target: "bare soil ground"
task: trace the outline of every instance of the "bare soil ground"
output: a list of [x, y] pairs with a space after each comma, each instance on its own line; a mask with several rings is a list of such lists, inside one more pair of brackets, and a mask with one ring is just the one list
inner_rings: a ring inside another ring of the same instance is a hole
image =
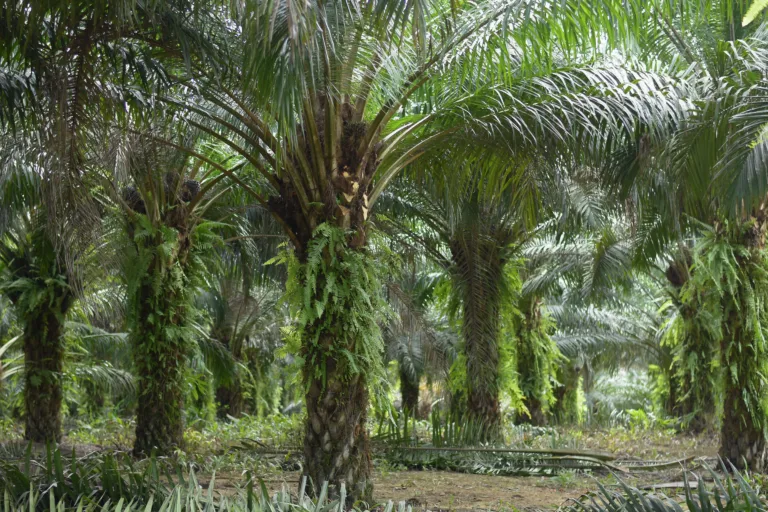
[[[493, 510], [497, 511], [554, 509], [569, 499], [575, 499], [596, 487], [594, 480], [587, 477], [577, 477], [576, 481], [565, 484], [554, 478], [493, 476], [437, 471], [408, 471], [378, 472], [374, 475], [375, 498], [380, 504], [391, 500], [396, 503], [405, 502], [416, 510], [445, 511]], [[285, 473], [278, 477], [273, 476], [264, 481], [270, 492], [280, 491], [283, 487], [292, 493], [297, 491], [300, 473]], [[236, 492], [236, 482], [217, 478], [216, 488], [224, 494]]]
[[405, 471], [386, 474], [378, 474], [375, 480], [376, 498], [380, 500], [406, 501], [416, 509], [429, 510], [497, 510], [548, 509], [557, 507], [569, 498], [577, 498], [589, 489], [590, 480], [584, 479], [565, 487], [551, 478], [494, 476], [466, 474], [434, 471]]

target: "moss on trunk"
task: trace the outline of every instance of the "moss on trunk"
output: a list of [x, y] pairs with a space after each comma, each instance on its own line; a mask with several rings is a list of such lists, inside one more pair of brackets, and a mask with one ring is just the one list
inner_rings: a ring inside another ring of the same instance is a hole
[[[170, 454], [183, 443], [184, 413], [184, 381], [187, 347], [182, 331], [188, 312], [179, 310], [177, 291], [165, 281], [171, 276], [158, 276], [150, 273], [145, 277], [146, 283], [139, 291], [137, 298], [140, 314], [134, 320], [131, 335], [133, 341], [134, 363], [138, 381], [137, 420], [134, 453], [148, 456], [153, 450], [158, 454]], [[168, 284], [158, 290], [153, 286], [156, 278]]]
[[147, 223], [140, 224], [142, 229], [133, 235], [135, 254], [131, 257], [134, 265], [128, 275], [129, 325], [138, 390], [136, 434], [134, 452], [138, 455], [148, 455], [154, 451], [159, 454], [168, 454], [182, 446], [184, 423], [184, 383], [186, 362], [192, 340], [190, 321], [193, 310], [194, 282], [190, 277], [196, 270], [189, 265], [191, 241], [183, 223], [179, 210], [171, 210], [176, 222], [150, 228]]
[[522, 423], [528, 423], [539, 426], [547, 425], [550, 412], [550, 402], [554, 402], [554, 393], [552, 381], [557, 369], [557, 363], [562, 357], [554, 343], [549, 336], [550, 327], [546, 319], [542, 316], [541, 307], [541, 300], [537, 298], [530, 298], [522, 301], [519, 308], [522, 313], [522, 320], [518, 326], [517, 361], [517, 367], [519, 386], [525, 398], [525, 405], [528, 410], [528, 414], [523, 413], [518, 415], [517, 422]]
[[572, 425], [578, 423], [580, 418], [579, 403], [579, 395], [581, 368], [575, 366], [569, 361], [559, 367], [558, 378], [560, 385], [555, 390], [555, 405], [553, 410], [553, 414], [559, 424], [568, 424]]
[[25, 412], [25, 439], [35, 442], [58, 442], [61, 437], [61, 415], [62, 397], [63, 345], [61, 341], [63, 312], [57, 308], [51, 309], [47, 307], [27, 315], [23, 336], [23, 344], [25, 360], [25, 386], [24, 390]]

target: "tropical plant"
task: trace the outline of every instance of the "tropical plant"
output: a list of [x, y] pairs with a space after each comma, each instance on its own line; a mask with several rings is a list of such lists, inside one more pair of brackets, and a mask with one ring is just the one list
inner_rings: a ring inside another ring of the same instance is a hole
[[[709, 475], [714, 479], [714, 486], [710, 488], [702, 475], [686, 473], [684, 483], [685, 503], [686, 509], [695, 512], [710, 510], [718, 512], [737, 509], [759, 512], [766, 510], [765, 498], [747, 481], [748, 476], [735, 472], [733, 476], [722, 477], [707, 467]], [[597, 512], [625, 510], [635, 512], [678, 512], [683, 509], [680, 503], [660, 493], [642, 491], [619, 480], [619, 490], [613, 490], [599, 483], [599, 492], [589, 499], [584, 498], [572, 501], [562, 508], [570, 512]]]
[[393, 312], [383, 331], [387, 360], [397, 360], [399, 374], [402, 408], [409, 416], [421, 416], [422, 412], [419, 408], [420, 381], [425, 375], [436, 380], [446, 382], [451, 364], [456, 359], [457, 340], [445, 317], [436, 309], [435, 290], [441, 276], [439, 272], [428, 272], [428, 267], [422, 262], [412, 261], [410, 267], [405, 269], [396, 279], [389, 280], [386, 284], [386, 298]]
[[[706, 384], [717, 381], [716, 367], [724, 369], [723, 387], [726, 404], [722, 426], [720, 456], [738, 467], [762, 468], [765, 449], [762, 412], [753, 406], [765, 396], [764, 383], [758, 373], [744, 374], [732, 372], [748, 362], [740, 359], [760, 350], [751, 334], [761, 329], [758, 323], [748, 330], [731, 329], [731, 325], [742, 325], [747, 318], [758, 319], [761, 313], [739, 308], [752, 303], [737, 287], [693, 289], [711, 281], [707, 276], [723, 275], [719, 266], [725, 261], [739, 266], [727, 271], [736, 273], [747, 290], [761, 279], [759, 262], [763, 245], [756, 233], [762, 231], [765, 184], [758, 170], [763, 126], [749, 109], [751, 92], [759, 92], [765, 76], [766, 25], [741, 26], [741, 20], [749, 2], [725, 0], [703, 4], [687, 1], [679, 11], [654, 6], [661, 23], [645, 34], [640, 43], [649, 55], [666, 60], [676, 67], [696, 70], [688, 81], [697, 87], [686, 120], [666, 143], [660, 146], [640, 140], [630, 151], [621, 151], [620, 163], [613, 167], [613, 178], [634, 199], [640, 226], [657, 226], [645, 233], [652, 242], [639, 252], [649, 261], [660, 254], [659, 248], [671, 247], [674, 252], [668, 278], [677, 291], [681, 321], [687, 326], [684, 335], [678, 335], [678, 360], [684, 388], [679, 391], [686, 410], [701, 410], [706, 417], [712, 410], [703, 404], [713, 399], [715, 388]], [[701, 242], [715, 232], [722, 243], [728, 235], [734, 248], [727, 250], [721, 245]], [[721, 364], [690, 364], [719, 354]], [[718, 316], [717, 309], [741, 312], [730, 318]], [[694, 246], [699, 243], [714, 253], [705, 256]], [[691, 315], [691, 311], [710, 307], [706, 315]], [[696, 264], [690, 257], [690, 244], [699, 255]], [[713, 316], [722, 319], [720, 329], [710, 324]], [[706, 397], [692, 389], [702, 382]], [[743, 254], [738, 258], [725, 258], [725, 254]], [[649, 166], [653, 171], [637, 172]]]
[[64, 345], [61, 337], [66, 315], [75, 299], [71, 275], [64, 266], [62, 256], [46, 227], [46, 212], [43, 206], [41, 192], [42, 181], [39, 172], [39, 163], [26, 144], [9, 134], [5, 133], [0, 174], [0, 291], [11, 303], [22, 329], [25, 387], [25, 438], [35, 442], [57, 441], [61, 437], [62, 367]]
[[[512, 311], [503, 311], [504, 303], [517, 303], [519, 286], [515, 257], [518, 245], [526, 235], [525, 217], [529, 208], [534, 208], [530, 197], [517, 186], [524, 178], [500, 172], [495, 175], [489, 166], [486, 171], [462, 172], [444, 177], [436, 176], [416, 183], [405, 179], [387, 198], [386, 222], [395, 237], [408, 246], [419, 247], [451, 278], [451, 298], [448, 305], [451, 312], [461, 311], [459, 324], [463, 335], [462, 361], [466, 366], [461, 372], [465, 377], [466, 395], [462, 404], [470, 421], [486, 425], [490, 437], [497, 435], [501, 419], [500, 402], [502, 359], [502, 336], [515, 337], [514, 329], [505, 330], [505, 322], [511, 326]], [[471, 164], [480, 169], [481, 161]]]
[[[119, 133], [114, 144], [104, 155], [106, 178], [112, 183], [107, 196], [113, 212], [110, 221], [117, 245], [114, 249], [127, 295], [126, 320], [131, 343], [138, 390], [136, 437], [134, 448], [135, 453], [167, 453], [182, 444], [185, 367], [198, 336], [205, 336], [196, 322], [195, 298], [206, 268], [215, 269], [216, 260], [208, 258], [222, 238], [215, 232], [219, 224], [208, 219], [211, 209], [222, 195], [220, 174], [216, 168], [196, 163], [186, 154], [146, 138], [135, 127], [127, 133]], [[155, 124], [152, 129], [160, 133], [163, 126]], [[219, 157], [213, 150], [209, 159]], [[195, 144], [186, 139], [181, 144]]]
[[[217, 372], [216, 378], [217, 386], [216, 390], [217, 412], [220, 418], [237, 417], [247, 410], [245, 391], [247, 376], [252, 370], [261, 373], [267, 368], [280, 340], [280, 331], [271, 327], [280, 326], [279, 322], [286, 320], [282, 310], [278, 305], [279, 293], [277, 288], [280, 284], [265, 282], [243, 285], [242, 277], [237, 275], [236, 266], [228, 264], [223, 272], [205, 289], [199, 300], [200, 305], [207, 311], [211, 322], [210, 337], [231, 353], [232, 358], [238, 363], [229, 371]], [[253, 350], [259, 350], [265, 353], [254, 354]]]

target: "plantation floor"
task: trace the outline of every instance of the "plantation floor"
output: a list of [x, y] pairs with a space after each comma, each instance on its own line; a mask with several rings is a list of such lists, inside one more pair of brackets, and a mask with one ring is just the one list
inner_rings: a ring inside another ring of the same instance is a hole
[[505, 510], [555, 508], [569, 498], [576, 499], [595, 485], [586, 478], [574, 478], [573, 483], [550, 478], [493, 476], [455, 473], [438, 471], [404, 471], [377, 475], [375, 483], [376, 497], [381, 500], [406, 501], [416, 508], [432, 510]]
[[[408, 502], [417, 511], [449, 511], [490, 510], [504, 512], [516, 510], [553, 510], [566, 502], [598, 489], [598, 483], [609, 486], [617, 483], [614, 477], [606, 473], [591, 475], [567, 470], [554, 477], [494, 476], [430, 470], [408, 470], [377, 460], [374, 480], [376, 501]], [[618, 465], [627, 466], [636, 460], [657, 463], [699, 457], [711, 458], [716, 456], [718, 443], [715, 435], [696, 437], [656, 430], [632, 431], [620, 429], [587, 431], [574, 429], [562, 429], [556, 435], [516, 440], [534, 448], [551, 448], [606, 452], [615, 455]], [[198, 444], [190, 443], [187, 456], [194, 463], [200, 484], [207, 487], [212, 471], [216, 469], [215, 491], [227, 495], [235, 494], [245, 483], [245, 470], [253, 471], [254, 475], [262, 478], [271, 491], [279, 491], [284, 485], [290, 492], [296, 492], [300, 476], [296, 456], [277, 455], [266, 457], [241, 448], [241, 432], [227, 437], [201, 436]], [[674, 465], [664, 469], [623, 474], [622, 479], [629, 484], [640, 488], [663, 484], [665, 493], [676, 494], [675, 484], [683, 480], [682, 467]], [[78, 457], [94, 452], [130, 449], [130, 437], [112, 434], [101, 440], [94, 437], [85, 442], [82, 435], [66, 439], [62, 452], [69, 453], [74, 449]], [[18, 439], [10, 442], [0, 438], [2, 452], [23, 454], [26, 445]], [[39, 453], [44, 453], [44, 447], [39, 447]]]
[[[391, 500], [396, 503], [403, 501], [413, 506], [414, 510], [449, 511], [484, 510], [505, 511], [519, 509], [554, 509], [570, 498], [575, 499], [596, 487], [594, 480], [581, 476], [573, 476], [573, 480], [560, 478], [516, 477], [479, 475], [438, 471], [409, 471], [376, 472], [374, 479], [375, 499], [380, 502]], [[271, 478], [264, 482], [272, 492], [280, 490], [284, 484], [293, 493], [298, 486], [299, 474], [286, 474], [281, 477]], [[224, 485], [217, 479], [216, 486]]]
[[[374, 475], [375, 499], [381, 503], [391, 500], [397, 503], [403, 501], [413, 506], [414, 510], [427, 510], [435, 512], [456, 512], [481, 510], [502, 512], [518, 510], [553, 510], [568, 502], [598, 489], [598, 483], [610, 487], [617, 486], [617, 480], [609, 475], [590, 475], [567, 473], [552, 477], [495, 476], [437, 471], [423, 471], [406, 470], [379, 472]], [[678, 470], [671, 471], [628, 475], [623, 476], [622, 480], [629, 485], [645, 488], [660, 486], [664, 492], [674, 496], [679, 491], [674, 484], [682, 482], [682, 473]], [[265, 483], [272, 493], [284, 487], [289, 491], [296, 492], [300, 476], [297, 471], [267, 478]], [[236, 483], [217, 479], [216, 487], [225, 494], [228, 485], [233, 485], [230, 492], [235, 492]]]

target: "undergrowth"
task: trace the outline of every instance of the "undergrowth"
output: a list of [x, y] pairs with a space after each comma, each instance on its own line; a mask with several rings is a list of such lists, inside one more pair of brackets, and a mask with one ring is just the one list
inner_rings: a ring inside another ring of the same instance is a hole
[[[194, 468], [171, 459], [153, 457], [138, 462], [124, 452], [99, 453], [79, 458], [51, 448], [35, 453], [29, 444], [22, 452], [2, 452], [0, 459], [0, 494], [3, 512], [63, 511], [67, 510], [117, 512], [134, 511], [153, 512], [210, 511], [341, 512], [345, 497], [343, 489], [339, 500], [329, 501], [325, 485], [315, 500], [306, 495], [307, 483], [304, 479], [297, 488], [283, 488], [271, 495], [264, 483], [247, 471], [240, 484], [224, 493], [217, 489], [215, 473], [207, 481], [199, 480]], [[766, 510], [764, 476], [726, 470], [721, 474], [706, 467], [705, 474], [684, 473], [685, 482], [679, 497], [638, 489], [617, 478], [618, 485], [609, 485], [607, 481], [594, 481], [597, 491], [568, 502], [559, 509], [564, 512], [762, 512]], [[381, 505], [356, 503], [354, 510], [386, 512], [410, 512], [410, 506], [389, 502]], [[575, 473], [566, 471], [556, 478], [562, 488], [572, 488]]]
[[[68, 457], [58, 449], [47, 448], [44, 453], [35, 453], [29, 444], [23, 455], [15, 457], [7, 452], [0, 462], [0, 492], [3, 512], [40, 511], [61, 512], [68, 509], [111, 512], [141, 511], [145, 512], [218, 511], [304, 511], [323, 512], [340, 511], [345, 500], [345, 492], [342, 485], [340, 500], [328, 501], [327, 486], [322, 486], [317, 499], [310, 499], [305, 492], [307, 481], [303, 480], [296, 494], [285, 488], [271, 496], [263, 482], [247, 474], [243, 487], [228, 497], [215, 491], [215, 473], [204, 489], [192, 468], [169, 459], [152, 457], [137, 463], [126, 453], [95, 454], [81, 458]], [[382, 510], [391, 512], [393, 505], [390, 501]], [[400, 504], [399, 511], [406, 512], [405, 504]]]

